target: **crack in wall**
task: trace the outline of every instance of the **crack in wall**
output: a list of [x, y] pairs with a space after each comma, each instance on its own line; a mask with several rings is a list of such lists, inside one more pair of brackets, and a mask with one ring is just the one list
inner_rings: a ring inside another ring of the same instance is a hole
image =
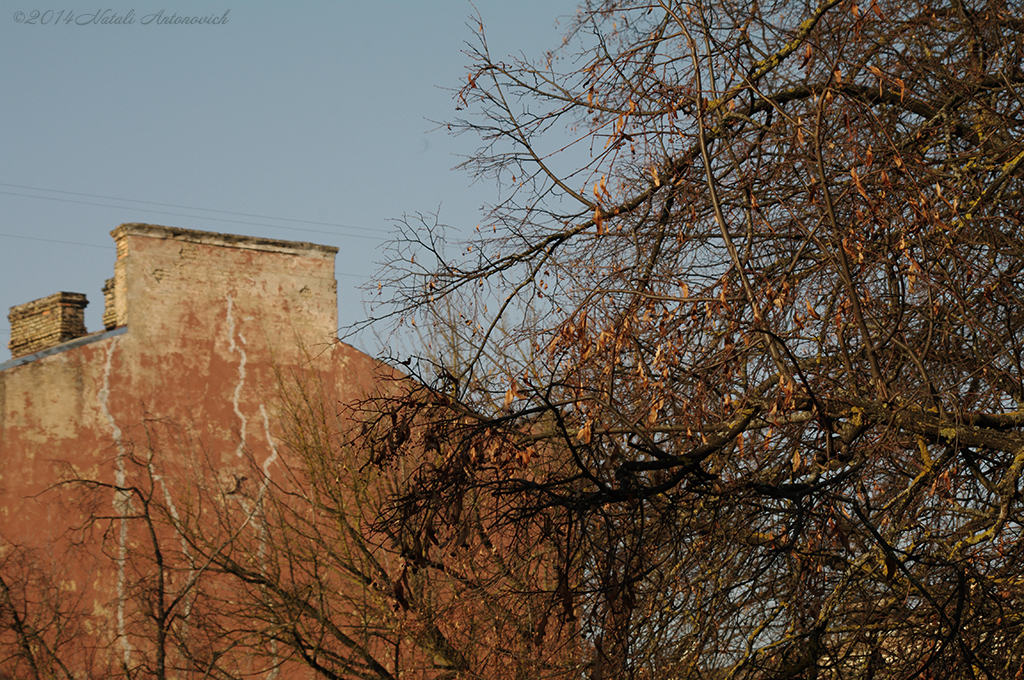
[[[128, 539], [128, 523], [126, 518], [131, 509], [131, 498], [128, 492], [117, 490], [112, 503], [119, 519], [117, 566], [117, 605], [116, 609], [117, 633], [122, 649], [124, 664], [126, 668], [130, 667], [132, 648], [126, 634], [125, 614], [126, 590], [126, 567]], [[124, 488], [126, 480], [125, 458], [126, 454], [122, 431], [109, 410], [110, 377], [114, 352], [120, 342], [120, 338], [113, 338], [108, 349], [104, 366], [102, 386], [97, 395], [101, 411], [110, 425], [111, 433], [117, 448], [115, 460], [115, 480], [117, 487]]]

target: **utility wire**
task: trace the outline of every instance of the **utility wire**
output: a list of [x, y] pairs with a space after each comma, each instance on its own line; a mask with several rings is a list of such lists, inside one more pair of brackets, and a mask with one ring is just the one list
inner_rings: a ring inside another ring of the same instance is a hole
[[309, 224], [384, 233], [388, 232], [384, 229], [365, 227], [360, 227], [346, 224], [267, 216], [263, 215], [203, 208], [189, 206], [107, 196], [78, 192], [51, 189], [6, 183], [0, 182], [0, 186], [5, 186], [15, 188], [41, 191], [109, 200], [140, 203], [159, 206], [218, 213], [231, 215]]
[[4, 237], [47, 242], [53, 243], [66, 244], [87, 247], [113, 250], [117, 249], [113, 246], [108, 246], [53, 239], [26, 236], [4, 233], [0, 233], [0, 236]]
[[[285, 218], [169, 204], [56, 190], [3, 183], [0, 186], [57, 193], [126, 202], [130, 202], [199, 211], [269, 220], [276, 220], [315, 225], [330, 226], [340, 229], [355, 230], [379, 233], [389, 233], [385, 229]], [[131, 208], [152, 213], [221, 222], [265, 227], [293, 231], [308, 232], [375, 240], [380, 240], [375, 237], [358, 234], [340, 234], [336, 231], [302, 228], [215, 217], [211, 217], [143, 208]], [[38, 196], [17, 192], [0, 190], [0, 194], [87, 205], [123, 209], [128, 207], [95, 202], [49, 196]]]

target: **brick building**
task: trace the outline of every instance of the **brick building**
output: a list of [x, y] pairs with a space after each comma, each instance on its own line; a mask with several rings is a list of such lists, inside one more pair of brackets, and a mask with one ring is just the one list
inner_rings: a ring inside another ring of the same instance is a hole
[[[283, 472], [278, 460], [275, 383], [282, 372], [311, 371], [330, 389], [330, 400], [354, 400], [373, 384], [374, 361], [337, 339], [335, 247], [126, 223], [111, 232], [118, 250], [113, 276], [105, 285], [104, 330], [87, 334], [84, 323], [85, 295], [63, 292], [11, 308], [11, 359], [0, 366], [0, 597], [0, 669], [10, 662], [15, 677], [33, 677], [35, 670], [11, 660], [24, 645], [36, 645], [40, 660], [46, 661], [46, 646], [60, 646], [80, 664], [82, 655], [94, 657], [78, 669], [127, 668], [128, 676], [144, 675], [142, 619], [132, 586], [130, 555], [144, 540], [124, 529], [124, 516], [137, 516], [140, 504], [115, 489], [61, 483], [79, 479], [120, 487], [137, 484], [140, 460], [146, 455], [149, 482], [158, 481], [166, 507], [184, 512], [194, 498], [186, 483], [186, 458], [199, 452], [213, 479], [229, 484], [255, 463], [272, 479]], [[93, 638], [89, 644], [67, 639], [73, 632]], [[46, 583], [32, 580], [45, 573]]]

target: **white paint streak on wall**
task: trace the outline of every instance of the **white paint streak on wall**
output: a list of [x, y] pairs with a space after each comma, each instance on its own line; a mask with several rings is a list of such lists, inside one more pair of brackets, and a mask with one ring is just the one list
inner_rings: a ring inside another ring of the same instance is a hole
[[269, 424], [269, 420], [265, 406], [261, 403], [259, 406], [263, 421], [265, 435], [271, 450], [271, 455], [267, 457], [262, 467], [264, 475], [264, 487], [270, 483], [270, 466], [278, 459], [278, 451], [275, 443], [271, 435]]
[[[122, 648], [124, 664], [126, 668], [130, 667], [132, 647], [126, 635], [125, 612], [126, 590], [126, 577], [125, 570], [128, 541], [128, 523], [125, 518], [131, 509], [131, 498], [126, 492], [116, 491], [113, 502], [114, 508], [120, 518], [117, 563], [117, 605], [116, 612], [118, 637]], [[104, 368], [102, 386], [98, 393], [99, 406], [110, 426], [117, 449], [115, 461], [115, 479], [117, 487], [124, 487], [126, 482], [125, 457], [126, 453], [123, 438], [123, 434], [109, 410], [110, 377], [114, 352], [120, 340], [120, 336], [112, 339], [107, 352]]]
[[[248, 514], [239, 531], [251, 521], [259, 536], [258, 561], [262, 570], [266, 571], [266, 555], [268, 539], [267, 530], [263, 520], [263, 499], [270, 482], [270, 468], [278, 457], [278, 450], [270, 432], [269, 419], [265, 406], [261, 402], [259, 409], [263, 419], [264, 429], [271, 453], [264, 462], [262, 469], [264, 476], [255, 504], [251, 506], [244, 498], [235, 497]], [[241, 332], [236, 330], [234, 315], [233, 298], [229, 295], [227, 299], [227, 321], [229, 336], [229, 351], [239, 354], [238, 381], [233, 392], [232, 402], [234, 411], [240, 422], [239, 442], [236, 451], [236, 457], [242, 457], [245, 451], [247, 420], [239, 407], [240, 395], [245, 383], [247, 355], [243, 346], [247, 344]], [[267, 676], [267, 680], [275, 680], [279, 675], [280, 667], [274, 667]], [[271, 652], [276, 655], [277, 651], [277, 643], [275, 639], [271, 644]], [[239, 344], [234, 340], [237, 334]]]
[[[270, 468], [278, 458], [278, 451], [270, 430], [269, 419], [265, 405], [261, 403], [259, 407], [263, 422], [265, 434], [271, 453], [265, 460], [262, 466], [263, 478], [254, 504], [250, 505], [248, 501], [241, 497], [237, 497], [238, 501], [248, 514], [244, 525], [251, 522], [258, 536], [257, 562], [264, 574], [268, 574], [268, 562], [267, 555], [269, 543], [269, 536], [265, 522], [263, 501], [270, 484]], [[280, 666], [275, 666], [266, 674], [266, 680], [276, 680], [280, 673]], [[270, 652], [276, 657], [278, 650], [278, 644], [276, 640], [272, 640], [270, 644]]]
[[232, 398], [234, 411], [240, 422], [239, 442], [235, 452], [238, 458], [243, 456], [246, 443], [246, 433], [247, 421], [239, 406], [240, 395], [246, 379], [246, 371], [247, 355], [243, 347], [247, 343], [240, 332], [237, 333], [240, 344], [236, 344], [235, 339], [236, 331], [233, 313], [233, 298], [229, 295], [227, 299], [227, 320], [229, 335], [229, 350], [233, 353], [237, 352], [240, 356], [238, 371], [238, 381], [235, 387]]
[[[190, 558], [190, 564], [192, 555], [189, 545], [180, 529], [181, 522], [179, 513], [164, 479], [163, 475], [158, 474], [152, 459], [152, 452], [149, 453], [148, 467], [151, 477], [160, 487], [163, 493], [167, 507], [175, 523], [175, 529], [179, 536], [179, 541], [182, 547], [183, 554]], [[184, 621], [182, 634], [187, 640], [191, 609], [193, 598], [187, 596], [183, 601], [183, 617]], [[191, 584], [196, 573], [194, 568], [189, 568], [189, 580], [185, 583]]]

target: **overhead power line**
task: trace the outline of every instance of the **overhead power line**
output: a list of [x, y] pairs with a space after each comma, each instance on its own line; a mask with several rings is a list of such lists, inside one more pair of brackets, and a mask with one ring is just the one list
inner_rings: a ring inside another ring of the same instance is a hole
[[115, 250], [115, 246], [109, 246], [76, 242], [38, 237], [34, 237], [12, 234], [0, 233], [0, 236], [4, 237], [46, 242], [56, 243], [111, 250]]
[[[40, 191], [75, 196], [182, 209], [187, 210], [261, 219], [333, 227], [337, 229], [353, 230], [385, 234], [387, 230], [383, 229], [317, 221], [278, 217], [156, 202], [51, 189], [6, 183], [0, 183], [0, 186], [35, 191]], [[238, 220], [157, 210], [150, 208], [132, 208], [143, 210], [151, 213], [253, 226], [259, 226], [284, 230], [326, 234], [337, 236], [342, 235], [335, 231], [295, 227]], [[123, 206], [51, 196], [39, 196], [17, 192], [0, 190], [1, 194], [46, 200], [122, 209], [128, 206]], [[373, 240], [379, 240], [375, 237], [358, 234], [344, 234], [345, 236]]]

